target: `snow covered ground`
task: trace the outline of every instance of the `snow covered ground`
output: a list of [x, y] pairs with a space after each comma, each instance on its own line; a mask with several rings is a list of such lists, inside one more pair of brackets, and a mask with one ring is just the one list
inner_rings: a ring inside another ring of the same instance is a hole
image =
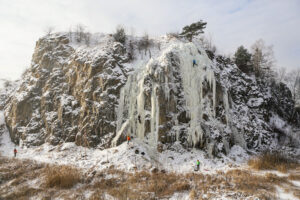
[[[179, 143], [175, 143], [170, 150], [165, 150], [161, 153], [149, 145], [137, 139], [133, 139], [129, 146], [126, 142], [116, 147], [103, 150], [88, 148], [77, 146], [73, 143], [66, 143], [56, 146], [45, 144], [41, 146], [28, 148], [16, 146], [18, 150], [17, 158], [22, 159], [31, 159], [39, 162], [62, 165], [72, 165], [81, 168], [85, 171], [99, 171], [107, 169], [113, 166], [117, 169], [127, 172], [132, 172], [145, 170], [150, 171], [156, 168], [160, 170], [182, 174], [194, 172], [195, 163], [198, 158], [201, 164], [200, 170], [201, 174], [215, 174], [219, 171], [225, 172], [231, 169], [247, 169], [245, 162], [250, 158], [247, 154], [241, 147], [237, 146], [232, 147], [229, 155], [223, 157], [218, 159], [209, 159], [203, 151], [193, 149], [189, 151], [183, 148]], [[11, 141], [8, 131], [6, 129], [0, 140], [1, 141], [0, 152], [2, 156], [13, 157], [13, 150], [15, 146]], [[287, 200], [292, 200], [297, 199], [291, 192], [283, 187], [276, 186], [277, 194], [278, 199]], [[170, 199], [190, 199], [189, 192], [175, 193]], [[275, 171], [264, 171], [255, 173], [262, 175], [270, 172], [280, 177], [286, 177], [289, 175]], [[291, 181], [294, 187], [300, 187], [300, 181]], [[0, 112], [0, 125], [4, 123], [3, 112]], [[227, 199], [227, 194], [217, 199]], [[245, 199], [251, 199], [250, 197]]]
[[[108, 168], [113, 165], [115, 168], [126, 171], [143, 170], [150, 170], [154, 168], [171, 172], [186, 173], [194, 171], [196, 161], [199, 159], [201, 164], [199, 169], [203, 173], [211, 173], [217, 170], [226, 170], [230, 168], [229, 166], [240, 166], [248, 157], [246, 153], [239, 146], [235, 146], [227, 157], [219, 159], [212, 159], [206, 158], [205, 152], [195, 149], [188, 151], [181, 147], [178, 143], [174, 145], [173, 150], [166, 150], [159, 154], [156, 149], [144, 143], [137, 139], [134, 139], [130, 144], [124, 143], [119, 146], [103, 150], [87, 148], [78, 146], [73, 143], [65, 143], [61, 145], [55, 146], [47, 144], [37, 147], [16, 147], [18, 151], [17, 157], [23, 159], [31, 159], [42, 162], [63, 165], [61, 164], [72, 165], [85, 169], [103, 170]], [[0, 151], [3, 156], [13, 157], [13, 150], [15, 145], [11, 142], [7, 130], [2, 137]]]

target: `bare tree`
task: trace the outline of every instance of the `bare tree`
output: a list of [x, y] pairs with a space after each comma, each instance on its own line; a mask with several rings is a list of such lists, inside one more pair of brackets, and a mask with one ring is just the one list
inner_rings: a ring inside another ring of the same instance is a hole
[[73, 36], [72, 31], [72, 26], [70, 26], [69, 29], [68, 34], [70, 41], [71, 43], [72, 41], [72, 34]]
[[49, 36], [52, 32], [53, 34], [53, 32], [55, 29], [55, 27], [51, 26], [49, 26], [45, 28], [44, 31], [47, 36]]
[[83, 39], [85, 30], [85, 26], [81, 24], [77, 24], [75, 30], [76, 38], [77, 42], [81, 42]]
[[292, 72], [292, 92], [294, 101], [297, 102], [297, 100], [300, 100], [300, 69], [293, 71]]
[[264, 41], [261, 39], [259, 40], [258, 40], [253, 44], [251, 48], [252, 54], [252, 62], [255, 74], [259, 77], [273, 78], [274, 76], [273, 69], [275, 61], [273, 49], [273, 47], [272, 45], [268, 46], [266, 46]]
[[91, 34], [89, 32], [85, 32], [87, 33], [84, 33], [84, 40], [86, 45], [89, 46], [91, 41], [90, 42], [91, 38]]
[[150, 45], [150, 43], [149, 36], [147, 32], [145, 32], [144, 36], [141, 38], [138, 44], [138, 47], [139, 51], [144, 50], [145, 52], [145, 56], [146, 54], [146, 53]]
[[277, 70], [278, 82], [282, 82], [283, 81], [285, 76], [286, 76], [286, 68], [282, 67]]
[[128, 52], [128, 56], [130, 60], [133, 60], [134, 58], [134, 46], [132, 40], [130, 40], [129, 43]]
[[201, 44], [205, 50], [209, 58], [212, 59], [214, 58], [217, 50], [216, 46], [214, 45], [212, 41], [212, 37], [210, 33], [208, 37], [208, 38], [204, 36], [200, 37], [199, 39]]

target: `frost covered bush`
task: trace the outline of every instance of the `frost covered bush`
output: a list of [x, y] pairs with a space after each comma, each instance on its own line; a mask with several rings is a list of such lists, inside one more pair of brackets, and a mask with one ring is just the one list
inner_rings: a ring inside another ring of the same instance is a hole
[[167, 33], [167, 37], [174, 38], [178, 38], [176, 39], [181, 38], [180, 34], [177, 32], [169, 32], [171, 33]]
[[149, 36], [146, 32], [143, 37], [139, 40], [138, 45], [138, 47], [139, 51], [144, 50], [146, 51], [150, 45], [150, 43]]
[[116, 42], [121, 42], [119, 43], [125, 44], [127, 37], [126, 38], [126, 33], [124, 27], [120, 26], [118, 26], [115, 33], [113, 34], [113, 38], [114, 38]]

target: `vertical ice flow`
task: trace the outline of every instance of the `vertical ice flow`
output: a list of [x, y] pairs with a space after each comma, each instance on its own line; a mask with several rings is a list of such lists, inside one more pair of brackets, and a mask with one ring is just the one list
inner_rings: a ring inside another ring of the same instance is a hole
[[[180, 62], [179, 67], [182, 83], [187, 115], [190, 119], [188, 130], [188, 141], [191, 146], [194, 146], [203, 140], [203, 131], [201, 127], [201, 123], [203, 119], [203, 88], [206, 83], [212, 94], [213, 102], [210, 106], [210, 111], [207, 113], [211, 119], [215, 117], [216, 97], [216, 83], [213, 70], [210, 67], [212, 63], [202, 49], [198, 49], [193, 43], [178, 43], [172, 44], [161, 53], [160, 57], [150, 59], [146, 66], [140, 68], [134, 73], [130, 75], [126, 84], [121, 91], [117, 116], [117, 133], [121, 135], [122, 127], [124, 122], [128, 123], [128, 133], [141, 139], [145, 138], [145, 113], [151, 113], [150, 120], [150, 129], [149, 142], [155, 146], [158, 140], [159, 126], [159, 110], [160, 106], [166, 106], [166, 102], [169, 102], [170, 94], [169, 82], [172, 78], [173, 70], [177, 70], [174, 66], [170, 66], [169, 58], [170, 51], [178, 57]], [[145, 91], [149, 86], [144, 85], [145, 78], [150, 76], [152, 77], [151, 92], [151, 110], [145, 112]], [[166, 100], [163, 105], [159, 105], [158, 91], [163, 92]], [[176, 140], [179, 140], [179, 130], [176, 128]], [[196, 58], [197, 66], [192, 65], [192, 60]], [[176, 118], [173, 125], [178, 126], [178, 121]], [[200, 50], [202, 53], [198, 54]]]

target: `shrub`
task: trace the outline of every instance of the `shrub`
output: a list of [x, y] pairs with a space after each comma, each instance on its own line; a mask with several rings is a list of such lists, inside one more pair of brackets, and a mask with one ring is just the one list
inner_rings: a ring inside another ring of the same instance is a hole
[[169, 32], [171, 33], [167, 33], [167, 37], [172, 38], [177, 38], [177, 39], [181, 37], [179, 33], [177, 32]]
[[248, 161], [248, 165], [257, 170], [277, 170], [282, 172], [286, 172], [289, 169], [295, 168], [297, 166], [297, 162], [294, 160], [284, 156], [282, 154], [278, 153], [272, 153], [266, 152], [268, 153], [264, 153], [258, 157], [250, 160]]
[[68, 166], [47, 166], [45, 170], [46, 175], [45, 177], [45, 181], [46, 187], [54, 187], [69, 188], [81, 181], [81, 173], [78, 169]]
[[146, 53], [146, 51], [150, 45], [150, 43], [149, 36], [146, 32], [143, 37], [139, 40], [138, 45], [138, 47], [139, 51], [144, 50]]
[[123, 44], [125, 44], [126, 40], [127, 39], [125, 30], [123, 26], [119, 26], [116, 28], [116, 32], [113, 34], [113, 38], [116, 39], [114, 40]]
[[291, 174], [287, 177], [291, 180], [300, 180], [300, 174]]

